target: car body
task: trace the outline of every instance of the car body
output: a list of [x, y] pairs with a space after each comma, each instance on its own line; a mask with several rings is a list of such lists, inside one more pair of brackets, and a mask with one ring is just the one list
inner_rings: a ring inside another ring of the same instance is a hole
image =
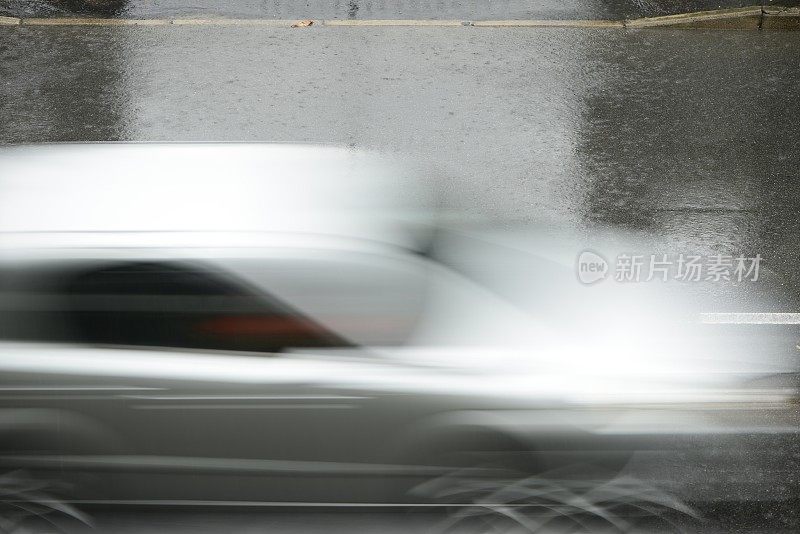
[[[540, 478], [582, 464], [584, 479], [627, 471], [658, 487], [695, 499], [727, 499], [731, 479], [711, 485], [693, 466], [769, 447], [796, 436], [797, 418], [791, 387], [746, 388], [739, 379], [706, 383], [695, 373], [637, 366], [630, 372], [605, 372], [586, 345], [553, 337], [526, 312], [482, 286], [420, 253], [418, 231], [408, 231], [409, 214], [420, 210], [399, 201], [415, 195], [388, 188], [374, 157], [344, 149], [274, 145], [100, 145], [5, 148], [0, 151], [0, 336], [0, 428], [3, 466], [67, 482], [70, 501], [130, 503], [402, 503], [436, 498], [414, 490], [455, 470], [498, 468]], [[738, 477], [737, 488], [763, 495], [764, 482]], [[741, 472], [764, 472], [760, 461], [751, 461]], [[749, 435], [747, 447], [730, 439]]]

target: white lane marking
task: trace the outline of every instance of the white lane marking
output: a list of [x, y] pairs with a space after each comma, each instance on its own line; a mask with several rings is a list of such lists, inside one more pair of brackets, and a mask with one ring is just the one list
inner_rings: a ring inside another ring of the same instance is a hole
[[700, 313], [701, 322], [707, 324], [766, 324], [777, 325], [800, 324], [800, 313]]

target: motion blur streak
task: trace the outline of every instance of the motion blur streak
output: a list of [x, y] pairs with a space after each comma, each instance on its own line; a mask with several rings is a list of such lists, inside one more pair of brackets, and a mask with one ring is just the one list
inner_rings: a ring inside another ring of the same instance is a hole
[[775, 295], [770, 285], [652, 282], [581, 281], [575, 264], [586, 250], [603, 263], [626, 254], [674, 254], [651, 237], [595, 229], [572, 229], [467, 218], [430, 187], [432, 171], [402, 158], [335, 147], [246, 144], [82, 144], [0, 148], [0, 490], [5, 530], [46, 520], [48, 528], [75, 528], [103, 515], [95, 506], [384, 506], [435, 509], [434, 528], [446, 532], [691, 532], [717, 529], [724, 506], [794, 507], [798, 451], [797, 372], [794, 342], [781, 333], [708, 319], [742, 315], [732, 302], [770, 311]]

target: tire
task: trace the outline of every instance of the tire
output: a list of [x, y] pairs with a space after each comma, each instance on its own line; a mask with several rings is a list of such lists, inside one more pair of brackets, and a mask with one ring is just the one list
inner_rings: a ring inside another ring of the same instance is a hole
[[89, 517], [67, 502], [69, 489], [63, 482], [39, 472], [35, 473], [20, 469], [0, 473], [0, 534], [16, 534], [36, 532], [64, 532], [76, 523], [90, 525]]
[[438, 505], [440, 512], [431, 531], [438, 534], [546, 533], [550, 534], [571, 533], [645, 533], [649, 534], [698, 532], [701, 524], [699, 514], [675, 496], [644, 481], [626, 476], [608, 462], [592, 462], [591, 454], [587, 453], [587, 462], [554, 466], [538, 459], [535, 451], [520, 447], [511, 440], [495, 437], [489, 440], [472, 441], [472, 446], [459, 449], [439, 450], [428, 458], [436, 457], [445, 471], [409, 489], [416, 502], [426, 503], [425, 513], [430, 514], [430, 504]]

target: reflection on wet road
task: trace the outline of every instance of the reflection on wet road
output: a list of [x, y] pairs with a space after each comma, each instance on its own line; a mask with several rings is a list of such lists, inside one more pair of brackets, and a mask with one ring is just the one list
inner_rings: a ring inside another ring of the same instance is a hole
[[[800, 44], [795, 33], [549, 28], [399, 28], [317, 27], [298, 29], [267, 27], [0, 27], [0, 143], [38, 143], [48, 141], [263, 141], [327, 143], [401, 153], [436, 164], [431, 179], [444, 206], [491, 218], [549, 221], [553, 226], [582, 229], [598, 225], [646, 232], [671, 253], [763, 256], [763, 282], [779, 297], [776, 308], [747, 311], [800, 312], [799, 214], [800, 122], [796, 95], [800, 93]], [[161, 513], [97, 516], [99, 532], [175, 532], [262, 531], [266, 525], [278, 532], [421, 532], [422, 514], [358, 513]], [[675, 11], [668, 3], [576, 1], [553, 4], [511, 0], [479, 6], [457, 2], [410, 4], [401, 11], [377, 2], [309, 2], [304, 16], [327, 18], [589, 18], [619, 18]], [[129, 17], [215, 15], [299, 18], [293, 3], [208, 0], [187, 7], [168, 2], [120, 2], [109, 13]], [[0, 12], [22, 16], [75, 15], [74, 5], [0, 0]], [[793, 342], [781, 353], [795, 356]], [[762, 524], [741, 527], [756, 533]], [[749, 517], [775, 517], [772, 511]]]
[[[787, 294], [794, 294], [799, 277], [796, 240], [800, 195], [794, 179], [799, 165], [797, 106], [790, 95], [797, 94], [800, 44], [793, 33], [552, 29], [418, 28], [312, 28], [304, 30], [236, 27], [4, 27], [0, 52], [2, 141], [8, 143], [75, 140], [248, 140], [332, 143], [406, 153], [438, 164], [438, 182], [447, 204], [485, 215], [519, 219], [546, 218], [560, 225], [607, 224], [654, 233], [675, 253], [763, 255], [766, 278]], [[782, 309], [760, 311], [795, 311], [789, 298]]]
[[[311, 534], [320, 533], [333, 534], [358, 532], [364, 534], [412, 534], [454, 532], [446, 529], [447, 519], [442, 512], [429, 509], [400, 509], [382, 508], [366, 510], [362, 508], [292, 508], [283, 507], [275, 509], [225, 508], [217, 510], [206, 508], [199, 511], [167, 511], [156, 509], [132, 509], [127, 512], [93, 511], [91, 528], [76, 522], [70, 524], [62, 522], [58, 523], [66, 534], [81, 534], [85, 532], [112, 532], [116, 534], [143, 534], [167, 532], [178, 534], [215, 534], [221, 531], [298, 533]], [[722, 527], [709, 525], [695, 533], [700, 534], [720, 534], [724, 532], [738, 532], [742, 534], [787, 534], [794, 531], [790, 527], [782, 528], [745, 520], [736, 512], [727, 515], [728, 519]], [[664, 532], [683, 532], [678, 522], [673, 529]], [[655, 534], [662, 531], [648, 531], [648, 534]]]

